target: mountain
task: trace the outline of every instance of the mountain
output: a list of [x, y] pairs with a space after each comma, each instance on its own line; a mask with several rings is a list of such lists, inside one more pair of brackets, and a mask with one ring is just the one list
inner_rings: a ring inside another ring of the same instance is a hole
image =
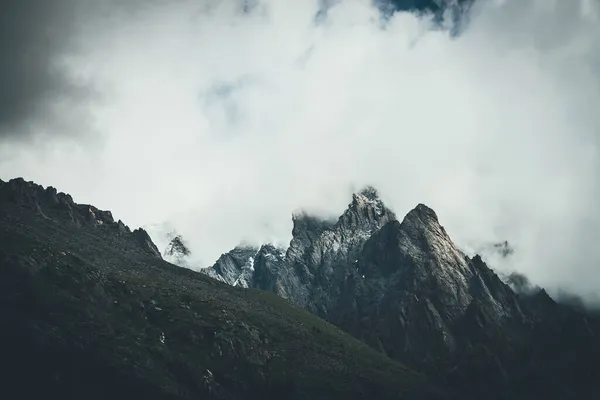
[[[327, 322], [269, 292], [239, 288], [224, 284], [206, 275], [172, 265], [164, 260], [145, 230], [130, 230], [122, 221], [115, 221], [110, 212], [74, 202], [71, 196], [19, 179], [0, 183], [0, 367], [3, 372], [0, 396], [9, 399], [59, 398], [66, 399], [255, 399], [444, 399], [457, 398], [433, 385], [427, 378], [388, 358]], [[226, 267], [244, 269], [239, 260], [252, 257], [262, 269], [254, 267], [253, 284], [264, 285], [271, 281], [268, 268], [276, 269], [269, 261], [276, 251], [265, 247], [256, 251], [238, 252], [222, 258], [223, 269], [214, 269], [216, 274], [226, 274]], [[382, 219], [371, 212], [372, 207], [344, 220], [344, 226], [359, 226], [365, 218]], [[302, 260], [307, 242], [299, 242], [284, 256]], [[285, 274], [278, 274], [278, 286], [290, 288]], [[344, 239], [344, 248], [355, 252], [355, 242]], [[311, 304], [317, 304], [314, 292], [309, 296]]]
[[365, 240], [389, 221], [395, 219], [395, 215], [384, 206], [375, 189], [368, 187], [359, 193], [355, 194], [349, 207], [337, 220], [328, 221], [302, 213], [293, 216], [293, 237], [286, 251], [267, 244], [259, 248], [239, 247], [221, 256], [214, 265], [202, 271], [217, 279], [230, 284], [243, 280], [246, 287], [254, 287], [271, 291], [321, 316], [326, 316], [331, 305], [328, 299], [335, 299], [337, 286], [331, 284], [340, 280], [339, 271], [356, 260]]
[[188, 258], [191, 254], [191, 250], [189, 249], [188, 245], [184, 240], [181, 235], [176, 234], [169, 242], [162, 256], [167, 260], [177, 265], [186, 264]]
[[[600, 393], [600, 322], [597, 317], [557, 303], [542, 289], [517, 293], [486, 265], [480, 256], [468, 257], [452, 241], [433, 210], [421, 203], [400, 221], [383, 203], [374, 188], [368, 188], [354, 195], [348, 207], [337, 220], [327, 221], [305, 214], [295, 215], [291, 242], [285, 254], [269, 245], [256, 249], [236, 249], [224, 255], [205, 273], [227, 283], [238, 282], [243, 275], [244, 286], [271, 291], [325, 319], [389, 357], [398, 360], [468, 397], [509, 399], [530, 398], [560, 399], [567, 398], [596, 398]], [[507, 242], [495, 246], [507, 256], [511, 253]], [[252, 268], [244, 268], [251, 259]]]

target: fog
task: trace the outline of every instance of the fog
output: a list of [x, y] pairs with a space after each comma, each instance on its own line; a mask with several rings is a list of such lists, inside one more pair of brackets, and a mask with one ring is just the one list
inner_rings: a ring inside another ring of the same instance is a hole
[[[367, 184], [375, 186], [400, 218], [420, 202], [433, 208], [455, 242], [469, 254], [479, 250], [498, 271], [520, 271], [538, 285], [577, 292], [586, 297], [600, 293], [600, 204], [600, 112], [600, 7], [592, 0], [513, 0], [476, 2], [457, 36], [438, 26], [431, 16], [399, 12], [385, 18], [370, 0], [319, 1], [315, 0], [197, 1], [158, 0], [133, 2], [56, 0], [50, 8], [39, 0], [14, 2], [6, 35], [0, 44], [4, 64], [0, 69], [0, 85], [11, 88], [0, 96], [0, 178], [21, 177], [71, 193], [76, 201], [107, 209], [132, 227], [147, 226], [161, 245], [161, 223], [177, 229], [191, 246], [197, 266], [206, 266], [241, 241], [287, 243], [291, 235], [291, 213], [301, 208], [327, 216], [339, 215], [350, 201], [351, 192]], [[487, 252], [492, 243], [508, 240], [515, 251], [507, 258]]]

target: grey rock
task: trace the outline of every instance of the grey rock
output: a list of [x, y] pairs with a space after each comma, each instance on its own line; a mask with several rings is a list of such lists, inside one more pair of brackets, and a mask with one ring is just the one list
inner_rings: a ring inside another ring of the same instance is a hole
[[[253, 258], [253, 273], [243, 276], [247, 286], [273, 292], [327, 320], [381, 352], [475, 396], [487, 395], [491, 387], [509, 397], [504, 390], [521, 377], [523, 357], [538, 357], [529, 352], [533, 342], [542, 339], [546, 325], [559, 332], [558, 325], [563, 324], [558, 306], [543, 290], [516, 292], [486, 265], [480, 256], [470, 258], [454, 244], [433, 210], [420, 203], [400, 221], [382, 202], [374, 189], [368, 188], [354, 195], [348, 207], [336, 221], [325, 220], [306, 214], [293, 215], [292, 240], [286, 253], [268, 245], [241, 254], [237, 248], [204, 272], [229, 283], [239, 279], [246, 259]], [[578, 321], [571, 330], [589, 336], [586, 343], [592, 340], [585, 323], [574, 317]], [[512, 249], [506, 242], [494, 247], [503, 254], [509, 255]], [[544, 349], [538, 354], [548, 354], [555, 350]]]
[[220, 256], [214, 265], [201, 271], [216, 279], [233, 286], [252, 287], [252, 282], [254, 267], [254, 258], [259, 249], [251, 246], [238, 246], [229, 252]]
[[[352, 261], [356, 260], [366, 240], [388, 222], [395, 219], [394, 213], [386, 208], [375, 189], [368, 187], [353, 196], [352, 200], [347, 209], [337, 220], [326, 220], [304, 213], [293, 215], [293, 223], [292, 238], [285, 254], [281, 250], [269, 245], [259, 248], [237, 248], [224, 255], [211, 267], [204, 270], [206, 274], [227, 283], [232, 284], [241, 278], [249, 286], [271, 291], [321, 316], [326, 316], [335, 304], [348, 265], [352, 265]], [[253, 268], [245, 267], [250, 257], [252, 257]]]

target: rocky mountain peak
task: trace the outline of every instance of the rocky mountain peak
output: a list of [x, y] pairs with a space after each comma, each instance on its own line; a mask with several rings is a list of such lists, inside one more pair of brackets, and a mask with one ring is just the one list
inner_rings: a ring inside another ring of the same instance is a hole
[[437, 215], [432, 209], [423, 204], [419, 204], [405, 216], [402, 223], [396, 227], [401, 233], [401, 246], [405, 254], [420, 258], [433, 256], [437, 258], [440, 265], [446, 265], [450, 264], [459, 266], [464, 270], [466, 263], [466, 255], [460, 251], [451, 239], [444, 228], [439, 222]]
[[425, 288], [435, 289], [440, 304], [437, 306], [450, 310], [453, 317], [463, 312], [473, 297], [469, 294], [470, 281], [474, 274], [470, 267], [468, 257], [458, 249], [439, 222], [434, 211], [423, 204], [420, 204], [406, 215], [402, 222], [391, 221], [371, 237], [365, 244], [359, 264], [366, 276], [381, 277], [398, 276], [398, 288], [412, 292], [420, 292]]
[[403, 221], [403, 224], [408, 224], [413, 225], [416, 227], [429, 227], [439, 225], [439, 220], [437, 215], [434, 210], [424, 204], [420, 203], [413, 209], [407, 213]]
[[168, 261], [181, 266], [188, 266], [187, 259], [191, 255], [191, 251], [188, 246], [186, 242], [180, 234], [175, 234], [169, 242], [166, 247], [163, 253], [163, 257]]
[[357, 193], [354, 194], [353, 197], [363, 197], [370, 201], [378, 201], [380, 200], [379, 193], [377, 189], [371, 186], [366, 186]]
[[380, 228], [388, 222], [397, 218], [390, 209], [388, 209], [380, 198], [377, 190], [370, 186], [368, 186], [357, 193], [353, 194], [351, 202], [346, 210], [340, 217], [337, 224], [338, 226], [353, 229], [360, 229], [370, 231], [374, 231]]
[[392, 357], [401, 357], [420, 367], [422, 360], [435, 354], [452, 354], [466, 338], [460, 330], [463, 323], [482, 328], [486, 324], [501, 326], [507, 318], [523, 319], [516, 296], [485, 264], [480, 257], [468, 258], [452, 241], [433, 210], [420, 203], [399, 222], [392, 211], [385, 206], [374, 189], [368, 188], [353, 195], [351, 202], [336, 223], [305, 214], [295, 214], [292, 240], [285, 255], [270, 247], [254, 248], [236, 261], [233, 253], [223, 257], [205, 273], [231, 284], [255, 287], [273, 292], [336, 324]]
[[333, 272], [336, 266], [347, 262], [356, 258], [366, 240], [388, 222], [396, 219], [394, 213], [386, 207], [380, 198], [378, 193], [373, 187], [366, 187], [352, 196], [352, 200], [346, 209], [336, 221], [328, 220], [303, 213], [294, 215], [293, 222], [292, 239], [286, 255], [286, 261], [302, 272], [303, 280], [315, 279], [315, 274], [324, 275], [320, 279], [327, 281]]
[[185, 243], [181, 235], [177, 235], [171, 240], [167, 249], [166, 249], [165, 253], [169, 255], [180, 254], [184, 256], [192, 254], [188, 247]]
[[115, 222], [111, 212], [100, 210], [91, 205], [75, 203], [73, 199], [70, 195], [58, 191], [55, 188], [50, 186], [46, 188], [31, 181], [26, 181], [22, 178], [16, 178], [6, 182], [0, 181], [0, 200], [8, 201], [18, 206], [32, 209], [39, 215], [45, 218], [59, 217], [66, 217], [72, 222], [77, 224], [108, 225], [114, 224]]

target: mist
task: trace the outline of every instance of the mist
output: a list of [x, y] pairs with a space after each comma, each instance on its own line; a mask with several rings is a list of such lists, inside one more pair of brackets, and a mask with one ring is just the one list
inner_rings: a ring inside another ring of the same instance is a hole
[[[598, 156], [600, 132], [600, 10], [596, 2], [580, 0], [533, 0], [475, 1], [456, 36], [440, 26], [430, 14], [402, 12], [384, 15], [370, 0], [218, 1], [133, 1], [126, 7], [114, 1], [79, 2], [60, 0], [52, 10], [51, 31], [45, 16], [14, 23], [16, 32], [31, 32], [25, 42], [3, 43], [0, 51], [13, 56], [0, 71], [0, 83], [13, 82], [14, 97], [0, 95], [0, 105], [19, 99], [19, 108], [0, 114], [0, 178], [21, 177], [71, 193], [76, 201], [107, 209], [131, 226], [146, 226], [156, 230], [175, 228], [190, 244], [197, 266], [206, 266], [241, 241], [287, 243], [291, 235], [291, 213], [301, 208], [325, 216], [339, 215], [350, 201], [351, 192], [372, 184], [400, 218], [420, 202], [433, 208], [455, 242], [470, 255], [479, 250], [498, 271], [519, 271], [539, 286], [571, 291], [587, 297], [600, 293], [600, 246], [596, 245], [600, 228], [600, 160]], [[28, 70], [16, 68], [19, 49], [41, 49], [46, 53], [27, 59]], [[508, 239], [515, 252], [503, 258], [484, 249]], [[26, 80], [25, 73], [40, 78]]]

